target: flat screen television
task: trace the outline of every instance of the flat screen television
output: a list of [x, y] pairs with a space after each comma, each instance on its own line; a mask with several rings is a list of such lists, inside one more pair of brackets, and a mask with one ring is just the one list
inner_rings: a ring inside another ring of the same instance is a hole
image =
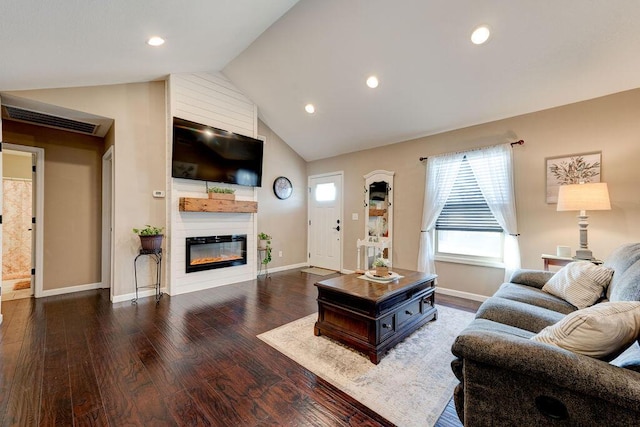
[[205, 125], [174, 117], [173, 124], [172, 177], [256, 187], [261, 187], [263, 152], [263, 141]]

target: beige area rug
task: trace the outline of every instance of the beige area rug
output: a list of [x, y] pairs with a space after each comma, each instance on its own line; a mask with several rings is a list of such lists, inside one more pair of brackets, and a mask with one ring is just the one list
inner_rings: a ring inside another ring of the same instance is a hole
[[332, 274], [337, 273], [337, 272], [333, 270], [329, 270], [317, 267], [310, 267], [312, 268], [308, 268], [301, 270], [301, 272], [322, 276], [324, 276]]
[[262, 340], [315, 374], [329, 382], [388, 420], [399, 426], [433, 426], [451, 398], [455, 386], [458, 382], [451, 370], [450, 363], [453, 358], [450, 349], [454, 339], [473, 319], [474, 314], [439, 305], [438, 320], [428, 323], [396, 346], [376, 365], [372, 364], [367, 356], [347, 348], [326, 337], [313, 335], [313, 328], [318, 314], [313, 314], [259, 335], [258, 338]]

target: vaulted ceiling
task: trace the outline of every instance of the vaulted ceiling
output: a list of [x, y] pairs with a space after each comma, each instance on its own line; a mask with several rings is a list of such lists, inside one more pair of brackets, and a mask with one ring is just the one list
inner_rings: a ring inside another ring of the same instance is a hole
[[[140, 1], [71, 1], [3, 0], [0, 4], [0, 91], [124, 83], [161, 79], [174, 72], [221, 71], [257, 105], [261, 119], [308, 161], [504, 118], [640, 87], [640, 33], [637, 29], [640, 2], [636, 0], [541, 0], [398, 0], [242, 0], [177, 2], [168, 0]], [[488, 42], [478, 46], [470, 42], [471, 31], [482, 23], [492, 30]], [[152, 35], [161, 35], [167, 42], [157, 49], [144, 43]], [[367, 87], [364, 81], [372, 74], [381, 82], [375, 90]], [[314, 103], [315, 114], [306, 113], [303, 106]]]

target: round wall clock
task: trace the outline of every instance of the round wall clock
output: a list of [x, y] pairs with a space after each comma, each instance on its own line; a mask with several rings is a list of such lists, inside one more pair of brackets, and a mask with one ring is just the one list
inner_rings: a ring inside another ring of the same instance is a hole
[[291, 195], [293, 190], [292, 185], [289, 179], [283, 176], [279, 176], [281, 177], [276, 178], [273, 185], [273, 190], [276, 196], [280, 199], [288, 199]]

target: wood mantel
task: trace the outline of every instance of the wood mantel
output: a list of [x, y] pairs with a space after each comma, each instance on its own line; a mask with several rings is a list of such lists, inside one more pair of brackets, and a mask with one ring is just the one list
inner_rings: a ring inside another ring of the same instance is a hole
[[188, 212], [219, 212], [242, 213], [256, 213], [257, 211], [258, 203], [253, 201], [239, 201], [223, 200], [203, 198], [197, 198], [181, 197], [179, 200], [179, 211]]

